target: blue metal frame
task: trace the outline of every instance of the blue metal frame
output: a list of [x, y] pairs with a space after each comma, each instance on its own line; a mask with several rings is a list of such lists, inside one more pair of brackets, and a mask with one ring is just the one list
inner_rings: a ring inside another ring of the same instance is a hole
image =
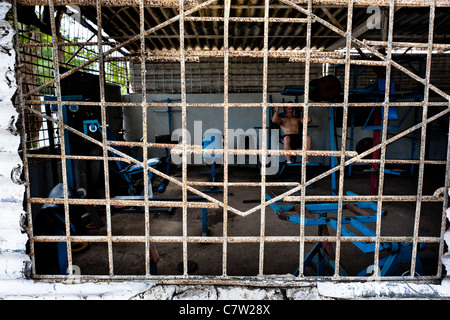
[[[72, 159], [66, 159], [66, 167], [68, 183], [68, 188], [76, 189], [76, 185], [74, 169], [73, 163]], [[75, 112], [79, 109], [77, 105], [63, 105], [62, 108], [63, 123], [67, 125], [68, 123], [68, 117], [67, 115], [68, 109], [73, 112]], [[66, 155], [71, 155], [71, 148], [70, 143], [69, 132], [64, 129], [65, 151]], [[83, 101], [83, 95], [71, 95], [69, 96], [63, 96], [60, 98], [64, 101]], [[57, 97], [53, 96], [44, 96], [44, 101], [57, 101]], [[57, 105], [52, 105], [52, 111], [57, 111], [58, 109]]]
[[[379, 260], [379, 265], [381, 268], [380, 276], [388, 276], [394, 273], [400, 263], [406, 263], [411, 261], [412, 243], [396, 242], [381, 242], [379, 246], [380, 251], [386, 250], [390, 253], [385, 257]], [[318, 218], [304, 218], [304, 222], [305, 226], [330, 226], [337, 230], [337, 217], [327, 217], [327, 213], [338, 212], [338, 203], [320, 203], [318, 204], [305, 204], [305, 210], [307, 210], [312, 214], [317, 214]], [[357, 236], [344, 225], [350, 225], [366, 236], [376, 236], [376, 233], [364, 224], [377, 222], [377, 215], [365, 216], [357, 216], [343, 216], [341, 222], [341, 236]], [[325, 265], [328, 264], [335, 270], [335, 266], [323, 251], [322, 244], [318, 243], [313, 248], [305, 257], [304, 265], [307, 266], [314, 262], [316, 263], [317, 275], [323, 275]], [[295, 205], [282, 205], [275, 202], [270, 204], [271, 207], [278, 216], [284, 212], [293, 211]], [[375, 243], [355, 242], [351, 242], [363, 253], [370, 253], [375, 251]], [[377, 204], [373, 202], [363, 201], [354, 203], [358, 207], [362, 209], [371, 209], [377, 212]], [[283, 215], [282, 219], [291, 222], [301, 224], [300, 216], [296, 215]], [[419, 257], [417, 255], [416, 262], [416, 267], [419, 274], [423, 274], [423, 266]], [[370, 266], [360, 272], [358, 276], [370, 274]], [[419, 243], [419, 250], [424, 249], [425, 243]], [[346, 195], [355, 196], [358, 195], [350, 191]], [[381, 219], [385, 216], [386, 212], [381, 210]], [[271, 200], [270, 196], [266, 194], [266, 201]], [[340, 269], [345, 275], [345, 271], [340, 265]], [[347, 204], [343, 202], [343, 207]]]
[[[221, 159], [223, 156], [219, 154], [203, 154], [202, 156], [203, 158], [212, 159], [211, 168], [211, 172], [199, 172], [199, 174], [204, 175], [210, 175], [210, 182], [215, 182], [216, 178], [216, 159]], [[223, 146], [223, 141], [220, 146], [215, 144], [216, 140], [218, 134], [205, 134], [203, 140], [203, 149], [221, 149]], [[202, 190], [202, 192], [207, 193], [223, 193], [224, 190], [212, 187], [210, 190]], [[228, 191], [228, 195], [232, 195], [232, 193]]]
[[[135, 194], [133, 175], [143, 172], [143, 167], [138, 164], [131, 164], [129, 165], [119, 160], [115, 160], [116, 163], [119, 169], [118, 171], [114, 170], [114, 172], [120, 176], [128, 185], [130, 190], [129, 190], [131, 195]], [[101, 134], [101, 126], [98, 120], [83, 120], [83, 129], [85, 134], [87, 134], [90, 127], [91, 131], [96, 130], [93, 128], [97, 128]], [[152, 196], [153, 195], [152, 186], [154, 178], [153, 174], [149, 169], [148, 173], [149, 189], [149, 195]], [[161, 163], [161, 159], [157, 158], [148, 159], [148, 166], [155, 167]], [[107, 139], [114, 141], [116, 140], [114, 134], [107, 127]], [[110, 152], [113, 158], [118, 158], [117, 154]], [[121, 151], [120, 146], [113, 146], [114, 149]], [[145, 192], [143, 190], [142, 194]]]

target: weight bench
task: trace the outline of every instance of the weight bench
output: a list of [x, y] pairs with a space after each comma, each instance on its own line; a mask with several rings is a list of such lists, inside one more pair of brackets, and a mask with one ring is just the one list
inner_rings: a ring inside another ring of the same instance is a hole
[[[365, 225], [369, 223], [376, 223], [377, 219], [376, 214], [370, 213], [366, 209], [377, 211], [377, 204], [373, 202], [363, 201], [352, 203], [343, 203], [343, 209], [347, 209], [356, 215], [352, 216], [342, 216], [341, 223], [341, 235], [347, 237], [358, 236], [346, 227], [346, 225], [351, 226], [365, 236], [376, 237], [376, 232]], [[379, 251], [389, 251], [388, 255], [379, 260], [380, 276], [388, 276], [393, 275], [400, 263], [406, 263], [411, 261], [412, 244], [400, 242], [381, 242], [379, 245]], [[314, 204], [305, 204], [305, 211], [304, 226], [310, 226], [317, 225], [319, 229], [319, 236], [329, 236], [328, 225], [337, 230], [337, 217], [327, 217], [328, 213], [338, 212], [338, 203], [316, 203]], [[330, 243], [317, 243], [309, 253], [305, 256], [304, 266], [306, 267], [315, 262], [318, 275], [324, 275], [325, 266], [328, 265], [335, 269], [333, 262], [334, 256], [334, 252]], [[300, 224], [301, 220], [299, 206], [289, 205], [283, 205], [276, 202], [269, 204], [280, 219]], [[375, 242], [368, 243], [355, 241], [351, 243], [356, 246], [362, 253], [368, 253], [375, 252]], [[362, 270], [357, 276], [362, 276], [369, 275], [373, 270], [373, 264]], [[416, 262], [416, 268], [419, 274], [423, 274], [424, 270], [420, 259], [417, 255]], [[340, 275], [348, 275], [342, 267], [339, 265]], [[387, 215], [387, 211], [381, 210], [381, 218]], [[349, 191], [346, 195], [356, 196], [355, 193]], [[422, 242], [419, 246], [419, 250], [423, 249], [425, 246]], [[271, 200], [270, 196], [266, 194], [266, 201]], [[297, 270], [294, 274], [299, 274]]]

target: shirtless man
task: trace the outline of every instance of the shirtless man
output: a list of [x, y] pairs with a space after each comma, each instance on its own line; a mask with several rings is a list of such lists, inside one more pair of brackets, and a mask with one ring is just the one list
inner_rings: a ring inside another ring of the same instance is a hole
[[[279, 107], [275, 107], [275, 112], [272, 119], [272, 122], [280, 126], [283, 131], [284, 150], [290, 150], [297, 149], [301, 148], [302, 144], [302, 137], [299, 126], [303, 122], [303, 118], [301, 116], [300, 118], [294, 117], [294, 107], [286, 107], [285, 109], [286, 117], [279, 117]], [[311, 149], [312, 140], [310, 136], [307, 136], [307, 142], [306, 151]], [[291, 155], [286, 155], [287, 163], [291, 163]], [[305, 155], [305, 159], [307, 163], [309, 160], [309, 155]], [[311, 118], [308, 114], [308, 124], [311, 120]]]

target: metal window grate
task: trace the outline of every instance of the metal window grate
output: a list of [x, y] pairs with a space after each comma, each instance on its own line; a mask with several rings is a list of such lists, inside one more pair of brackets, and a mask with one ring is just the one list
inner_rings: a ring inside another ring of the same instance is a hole
[[[77, 5], [94, 5], [97, 34], [92, 57], [67, 71], [61, 71], [58, 66], [62, 63], [58, 49], [61, 45], [56, 34], [55, 22], [51, 20], [51, 41], [44, 45], [53, 53], [53, 71], [41, 86], [25, 88], [26, 76], [19, 68], [19, 102], [24, 120], [27, 112], [54, 124], [59, 134], [60, 152], [53, 154], [30, 153], [30, 145], [23, 141], [22, 151], [28, 185], [26, 194], [33, 278], [66, 278], [66, 275], [42, 274], [36, 271], [36, 246], [43, 243], [63, 244], [70, 276], [75, 272], [73, 244], [86, 242], [106, 246], [107, 271], [100, 275], [81, 274], [83, 279], [155, 279], [163, 282], [234, 283], [251, 280], [293, 285], [307, 279], [362, 280], [403, 280], [403, 275], [384, 276], [380, 274], [384, 260], [383, 244], [393, 247], [399, 243], [409, 244], [411, 258], [407, 280], [417, 280], [416, 265], [421, 244], [436, 245], [439, 257], [444, 253], [443, 235], [446, 228], [445, 210], [448, 206], [447, 192], [425, 193], [425, 166], [438, 166], [450, 169], [448, 146], [443, 160], [426, 160], [427, 130], [435, 120], [448, 118], [450, 95], [430, 82], [434, 51], [449, 49], [449, 45], [434, 43], [435, 9], [450, 6], [447, 1], [352, 1], [263, 1], [256, 16], [231, 16], [237, 11], [235, 2], [211, 0], [202, 2], [152, 1], [129, 1], [105, 4], [101, 1], [68, 2]], [[106, 79], [106, 64], [112, 60], [135, 60], [140, 67], [141, 102], [107, 102], [105, 82], [99, 80], [98, 87], [100, 99], [96, 102], [75, 100], [78, 106], [97, 110], [99, 135], [95, 137], [64, 122], [64, 106], [74, 104], [61, 91], [62, 81], [88, 66], [96, 70], [99, 79]], [[310, 129], [304, 120], [302, 128], [303, 148], [297, 151], [272, 150], [268, 145], [270, 107], [280, 106], [303, 107], [305, 120], [311, 111], [334, 107], [342, 112], [341, 138], [336, 147], [329, 150], [306, 150], [306, 137]], [[187, 62], [207, 57], [223, 59], [223, 101], [219, 103], [188, 103]], [[269, 59], [284, 59], [304, 66], [304, 100], [292, 103], [274, 103], [269, 101]], [[219, 108], [223, 113], [224, 148], [212, 151], [188, 145], [188, 109], [201, 108]], [[230, 61], [238, 56], [262, 62], [261, 102], [256, 103], [230, 102]], [[305, 158], [300, 162], [301, 180], [296, 182], [272, 182], [267, 174], [268, 156], [282, 156], [289, 153], [329, 158], [331, 168], [309, 179]], [[380, 119], [379, 142], [359, 154], [347, 147], [350, 107], [359, 109], [381, 107], [384, 116]], [[179, 102], [148, 102], [146, 62], [164, 60], [179, 64]], [[261, 111], [261, 147], [255, 150], [229, 149], [230, 112], [235, 108], [253, 108]], [[314, 64], [343, 66], [343, 102], [311, 102], [310, 97], [310, 70]], [[133, 37], [106, 49], [102, 41], [103, 25], [107, 24], [102, 5], [133, 6], [135, 18], [139, 28]], [[386, 71], [386, 90], [381, 100], [374, 102], [354, 102], [349, 100], [354, 65], [381, 67]], [[181, 109], [182, 143], [177, 146], [152, 141], [148, 135], [148, 111], [163, 107]], [[396, 10], [399, 6], [428, 8], [428, 39], [424, 42], [395, 42], [394, 25]], [[111, 193], [111, 169], [114, 164], [114, 155], [124, 162], [143, 166], [143, 198], [116, 199]], [[95, 162], [104, 173], [101, 187], [104, 191], [102, 198], [77, 198], [69, 195], [71, 164], [75, 161]], [[378, 41], [361, 39], [355, 35], [353, 20], [356, 6], [383, 5], [387, 10], [386, 37]], [[108, 111], [121, 108], [140, 108], [142, 121], [142, 141], [113, 141], [108, 135]], [[62, 188], [62, 197], [36, 196], [32, 189], [37, 182], [30, 174], [33, 159], [58, 159]], [[266, 273], [267, 248], [273, 244], [298, 244], [296, 276], [289, 278]], [[297, 235], [268, 234], [267, 219], [272, 206], [281, 200], [299, 205]], [[413, 235], [387, 234], [382, 233], [383, 207], [391, 203], [413, 204]], [[191, 155], [210, 154], [223, 155], [223, 182], [198, 182], [188, 176], [188, 159]], [[389, 164], [417, 165], [417, 194], [386, 194], [385, 170]], [[220, 271], [215, 275], [194, 275], [189, 272], [190, 246], [197, 244], [218, 244]], [[152, 247], [159, 244], [181, 245], [182, 275], [152, 275]], [[72, 213], [81, 206], [105, 208], [106, 234], [78, 235], [72, 228]], [[352, 164], [370, 164], [379, 173], [374, 177], [375, 193], [368, 195], [345, 194], [346, 171]], [[341, 274], [339, 265], [350, 258], [341, 253], [349, 244], [374, 246], [370, 257], [373, 273], [367, 276]], [[195, 209], [221, 210], [222, 230], [217, 236], [191, 236], [188, 231], [189, 213]], [[113, 210], [117, 206], [144, 207], [142, 223], [144, 231], [142, 235], [114, 235]], [[347, 219], [344, 204], [364, 202], [376, 203], [372, 217], [374, 225], [371, 234], [349, 235], [346, 230], [348, 222], [360, 219]], [[120, 274], [115, 268], [114, 248], [126, 244], [144, 245], [144, 274]], [[335, 269], [331, 274], [310, 276], [304, 264], [310, 245], [317, 243], [332, 243]], [[223, 31], [218, 50], [190, 50], [186, 48], [193, 34], [192, 24], [223, 23]], [[257, 246], [257, 274], [253, 276], [235, 276], [228, 274], [234, 266], [229, 264], [233, 245], [250, 244]], [[181, 207], [181, 235], [152, 233], [151, 208], [162, 206]], [[302, 50], [272, 50], [273, 25], [279, 23], [302, 25], [304, 45]], [[260, 157], [261, 173], [259, 181], [233, 181], [230, 177], [229, 155], [256, 155]], [[390, 101], [391, 75], [394, 69], [423, 86], [423, 99], [413, 102]], [[36, 207], [41, 205], [60, 205], [64, 210], [60, 218], [64, 223], [61, 234], [35, 234]], [[335, 216], [326, 218], [334, 223], [336, 234], [308, 234], [309, 206], [315, 204], [336, 204]], [[231, 48], [232, 34], [231, 24], [250, 22], [261, 25], [260, 44], [251, 51]], [[148, 165], [151, 148], [168, 149], [182, 158], [180, 180]], [[422, 112], [421, 120], [401, 132], [388, 135], [389, 107], [411, 107]], [[393, 52], [395, 47], [408, 47], [426, 50], [424, 75], [419, 75], [395, 60]], [[388, 146], [414, 132], [418, 134], [418, 159], [387, 159]], [[176, 201], [154, 200], [148, 183], [151, 174], [161, 177], [180, 188], [182, 197]], [[442, 205], [439, 209], [439, 234], [434, 236], [419, 235], [423, 207], [430, 203]], [[244, 211], [230, 204], [229, 191], [246, 187], [255, 188], [260, 204]], [[244, 236], [233, 235], [229, 221], [232, 216], [247, 217], [257, 214], [259, 218], [258, 235]], [[346, 42], [341, 52], [317, 50], [314, 42], [317, 25]], [[178, 37], [167, 37], [177, 46], [176, 50], [147, 53], [148, 39], [161, 31], [170, 34], [169, 26], [179, 31]], [[179, 6], [179, 12], [147, 29], [148, 5], [155, 7], [162, 5]], [[74, 154], [65, 148], [69, 133], [99, 148], [99, 154]], [[56, 120], [34, 106], [42, 106], [42, 101], [36, 98], [42, 90], [54, 87], [56, 100], [45, 102], [58, 110]], [[345, 27], [320, 15], [313, 8], [331, 5], [345, 12]], [[339, 182], [331, 194], [310, 194], [306, 188], [331, 177]], [[135, 45], [135, 56], [113, 59], [111, 55], [131, 44]], [[355, 59], [351, 52], [355, 44], [379, 60]], [[203, 187], [223, 187], [223, 198], [218, 199], [198, 190]], [[276, 6], [282, 6], [298, 12], [296, 17], [273, 16]], [[27, 59], [26, 45], [22, 39], [17, 38], [19, 64]], [[55, 13], [55, 2], [19, 1], [20, 4], [47, 5], [51, 16]], [[116, 147], [134, 147], [142, 151], [141, 161]], [[437, 258], [435, 273], [424, 277], [431, 280], [442, 279], [442, 263]], [[268, 200], [267, 195], [272, 187], [284, 187], [288, 190]], [[205, 15], [212, 6], [220, 6], [218, 17]], [[190, 193], [201, 197], [204, 202], [189, 201]], [[446, 191], [450, 187], [447, 173], [442, 186]], [[382, 54], [375, 46], [383, 47], [386, 51]], [[375, 153], [380, 154], [376, 158], [366, 159]], [[86, 44], [74, 42], [80, 49]], [[431, 92], [440, 99], [430, 99]], [[438, 111], [430, 115], [432, 109]]]

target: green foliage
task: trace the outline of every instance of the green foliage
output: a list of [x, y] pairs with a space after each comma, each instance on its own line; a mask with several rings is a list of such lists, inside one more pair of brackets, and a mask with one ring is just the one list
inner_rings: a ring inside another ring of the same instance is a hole
[[[39, 86], [54, 78], [54, 65], [52, 41], [52, 37], [46, 34], [37, 32], [35, 28], [32, 32], [25, 31], [19, 32], [19, 41], [22, 43], [32, 43], [39, 42], [49, 44], [46, 46], [33, 48], [31, 55], [29, 50], [21, 50], [24, 55], [29, 55], [33, 66], [35, 77], [36, 85]], [[83, 64], [90, 60], [95, 59], [98, 55], [96, 46], [65, 46], [59, 48], [59, 63], [69, 69], [74, 68]], [[105, 82], [121, 86], [122, 93], [126, 93], [127, 81], [126, 66], [126, 62], [109, 62], [105, 64]], [[63, 36], [67, 42], [83, 42], [88, 40], [76, 35], [72, 35], [66, 30], [61, 30]], [[84, 67], [81, 71], [95, 74], [99, 74], [99, 66], [98, 61], [95, 61]], [[50, 87], [41, 90], [40, 95], [54, 95], [54, 88]], [[25, 30], [29, 28], [19, 24], [19, 30]], [[68, 19], [70, 24], [74, 24], [74, 20]]]

